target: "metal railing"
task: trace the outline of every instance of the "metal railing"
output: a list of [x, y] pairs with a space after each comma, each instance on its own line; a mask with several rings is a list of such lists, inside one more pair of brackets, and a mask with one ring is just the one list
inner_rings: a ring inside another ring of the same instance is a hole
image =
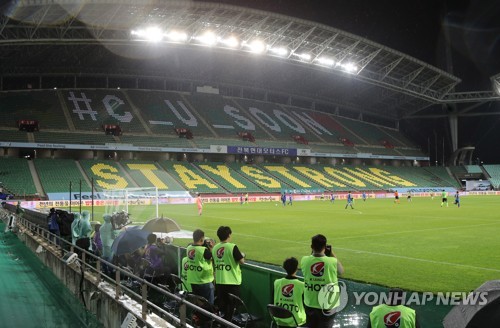
[[[175, 326], [184, 327], [189, 327], [187, 315], [188, 309], [210, 319], [212, 326], [215, 321], [220, 325], [232, 328], [240, 327], [207, 310], [189, 302], [186, 299], [187, 293], [183, 294], [175, 294], [140, 277], [125, 268], [121, 267], [109, 262], [90, 252], [79, 247], [25, 218], [16, 216], [16, 223], [21, 233], [26, 233], [39, 242], [46, 243], [46, 245], [41, 245], [63, 261], [63, 257], [70, 252], [76, 252], [80, 253], [78, 260], [81, 270], [82, 276], [95, 285], [97, 290], [105, 292], [103, 283], [108, 283], [111, 288], [114, 289], [114, 298], [118, 301], [123, 300], [127, 296], [142, 306], [141, 318], [145, 323], [149, 316], [154, 314], [168, 321]], [[153, 289], [164, 300], [168, 300], [176, 303], [175, 308], [178, 315], [168, 311], [161, 306], [152, 302], [148, 297]], [[140, 286], [140, 293], [123, 284], [124, 277], [130, 281], [135, 282], [135, 285]], [[114, 277], [104, 274], [101, 270], [105, 266], [115, 271]], [[82, 293], [82, 300], [86, 306], [86, 300]], [[56, 253], [61, 251], [60, 256]], [[2, 208], [1, 211], [7, 211]]]

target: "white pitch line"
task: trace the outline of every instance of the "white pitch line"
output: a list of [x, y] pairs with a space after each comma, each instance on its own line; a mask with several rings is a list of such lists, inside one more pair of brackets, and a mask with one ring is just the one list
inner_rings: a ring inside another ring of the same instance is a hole
[[374, 252], [350, 249], [347, 248], [335, 247], [335, 249], [339, 249], [356, 253], [362, 253], [387, 257], [406, 259], [407, 260], [423, 262], [437, 264], [452, 266], [468, 268], [479, 270], [491, 271], [496, 272], [500, 272], [500, 269], [496, 269], [490, 268], [480, 267], [469, 265], [439, 261], [430, 260], [404, 256], [385, 253]]
[[335, 240], [339, 240], [352, 239], [359, 238], [372, 237], [390, 235], [419, 232], [448, 230], [463, 228], [472, 228], [476, 227], [483, 226], [495, 225], [500, 224], [500, 222], [497, 222], [493, 223], [489, 223], [473, 225], [454, 226], [452, 227], [432, 228], [415, 230], [411, 230], [392, 232], [375, 234], [363, 235], [340, 237], [335, 238]]

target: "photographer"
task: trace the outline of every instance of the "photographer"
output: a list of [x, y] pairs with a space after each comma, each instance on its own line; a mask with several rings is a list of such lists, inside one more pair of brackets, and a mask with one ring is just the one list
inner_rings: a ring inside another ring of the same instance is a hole
[[191, 287], [193, 294], [201, 296], [207, 299], [212, 305], [214, 301], [214, 284], [213, 286], [214, 275], [212, 263], [212, 256], [211, 249], [214, 247], [213, 242], [205, 240], [205, 235], [203, 231], [198, 229], [193, 232], [193, 244], [187, 247], [187, 262], [188, 266], [187, 275], [187, 284]]
[[[301, 263], [301, 268], [304, 278], [304, 299], [307, 321], [306, 326], [311, 328], [324, 327], [332, 327], [335, 314], [329, 311], [339, 305], [337, 304], [325, 304], [325, 290], [321, 287], [331, 284], [338, 288], [338, 275], [342, 275], [344, 271], [342, 264], [337, 259], [331, 248], [331, 245], [327, 245], [327, 238], [323, 235], [319, 234], [312, 237], [311, 247], [312, 249], [312, 254], [302, 258]], [[324, 295], [319, 295], [321, 291]]]
[[217, 245], [215, 245], [212, 251], [214, 262], [218, 304], [220, 309], [224, 314], [224, 318], [227, 320], [231, 320], [231, 303], [228, 294], [230, 293], [239, 297], [242, 278], [240, 264], [244, 264], [244, 254], [239, 249], [236, 244], [231, 243], [231, 239], [232, 231], [230, 227], [226, 226], [220, 226], [217, 231], [217, 235], [220, 241]]

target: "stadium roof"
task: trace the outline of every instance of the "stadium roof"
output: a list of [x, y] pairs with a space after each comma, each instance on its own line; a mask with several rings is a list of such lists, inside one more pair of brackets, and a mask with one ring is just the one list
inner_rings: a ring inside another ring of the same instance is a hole
[[[321, 24], [273, 13], [221, 4], [185, 1], [105, 0], [20, 0], [1, 6], [0, 29], [0, 72], [3, 76], [64, 75], [122, 77], [152, 79], [189, 80], [216, 86], [233, 85], [286, 94], [292, 94], [321, 103], [334, 104], [332, 108], [352, 110], [393, 120], [407, 118], [426, 109], [441, 108], [443, 104], [474, 102], [479, 103], [499, 98], [493, 91], [461, 93], [453, 92], [460, 79], [446, 72], [407, 55], [358, 36]], [[157, 36], [155, 42], [148, 42], [137, 31], [153, 27]], [[212, 32], [214, 47], [209, 47], [203, 39]], [[255, 53], [255, 41], [264, 46], [260, 55]], [[173, 33], [185, 34], [186, 38], [169, 38]], [[236, 39], [236, 45], [225, 42], [230, 38]]]

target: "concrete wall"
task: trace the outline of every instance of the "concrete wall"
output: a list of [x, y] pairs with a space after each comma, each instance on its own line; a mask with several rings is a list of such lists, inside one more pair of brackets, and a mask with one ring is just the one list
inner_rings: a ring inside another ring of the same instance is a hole
[[[82, 288], [88, 310], [95, 315], [97, 320], [102, 323], [105, 328], [119, 328], [129, 312], [135, 315], [140, 326], [153, 327], [175, 327], [156, 315], [148, 314], [149, 320], [145, 321], [141, 319], [141, 304], [128, 299], [125, 303], [121, 298], [117, 301], [114, 296], [114, 286], [104, 282], [98, 281], [95, 273], [86, 271]], [[19, 237], [29, 249], [36, 253], [41, 262], [53, 272], [70, 291], [76, 299], [81, 300], [80, 284], [81, 278], [81, 270], [73, 265], [69, 267], [61, 258], [59, 252], [54, 252], [53, 247], [46, 244], [45, 240], [29, 231], [23, 233], [19, 233]], [[36, 250], [40, 245], [44, 248], [42, 252], [37, 253]], [[75, 309], [75, 313], [80, 312]], [[154, 321], [155, 324], [150, 323]]]

